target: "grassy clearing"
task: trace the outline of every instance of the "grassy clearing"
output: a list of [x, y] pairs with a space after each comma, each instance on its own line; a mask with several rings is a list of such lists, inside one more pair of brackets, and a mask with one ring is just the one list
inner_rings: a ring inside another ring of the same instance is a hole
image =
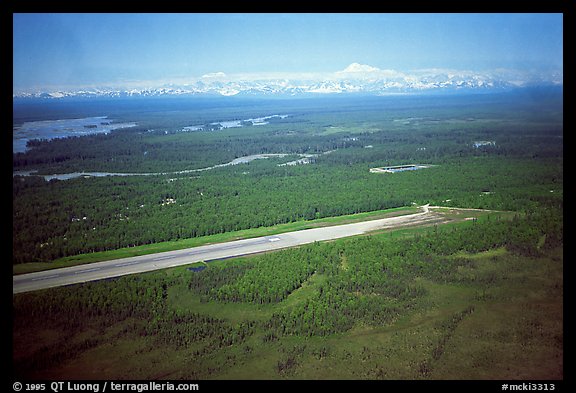
[[326, 282], [327, 278], [325, 274], [314, 273], [309, 279], [302, 284], [302, 286], [297, 289], [288, 296], [287, 299], [280, 303], [276, 308], [290, 308], [295, 306], [303, 302], [307, 299], [314, 297], [318, 295], [319, 288]]
[[562, 366], [562, 261], [561, 250], [556, 250], [546, 257], [533, 259], [519, 258], [501, 249], [469, 255], [468, 257], [479, 265], [468, 270], [480, 270], [480, 274], [468, 285], [440, 284], [422, 281], [428, 292], [420, 308], [389, 326], [379, 328], [369, 327], [357, 327], [343, 338], [337, 337], [327, 340], [332, 354], [322, 363], [311, 358], [302, 361], [293, 378], [330, 378], [336, 369], [340, 378], [393, 379], [561, 379], [563, 375]]
[[382, 128], [381, 124], [374, 122], [364, 122], [358, 125], [350, 126], [326, 126], [320, 134], [324, 136], [331, 135], [339, 133], [356, 134], [360, 134], [368, 132], [377, 132]]
[[526, 259], [509, 255], [501, 250], [496, 253], [476, 258], [481, 274], [476, 280], [487, 283], [473, 296], [477, 305], [473, 314], [461, 323], [460, 327], [455, 332], [445, 354], [436, 364], [431, 377], [441, 379], [453, 379], [465, 374], [471, 379], [563, 379], [562, 276], [562, 250], [558, 249], [546, 257]]
[[[422, 281], [429, 293], [420, 307], [391, 325], [379, 327], [358, 326], [346, 334], [325, 338], [300, 339], [296, 338], [283, 339], [273, 348], [256, 348], [236, 366], [221, 374], [216, 378], [362, 379], [562, 379], [562, 306], [557, 296], [561, 295], [556, 287], [562, 278], [562, 263], [553, 256], [531, 260], [521, 260], [500, 249], [468, 256], [486, 270], [494, 272], [498, 277], [497, 282], [489, 286], [438, 284]], [[284, 366], [283, 373], [276, 370], [278, 363]], [[494, 295], [488, 297], [484, 294], [487, 289]], [[543, 280], [545, 272], [554, 274]]]

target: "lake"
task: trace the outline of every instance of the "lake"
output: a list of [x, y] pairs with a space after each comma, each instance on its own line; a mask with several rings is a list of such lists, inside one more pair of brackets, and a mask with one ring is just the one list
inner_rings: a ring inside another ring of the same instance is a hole
[[27, 150], [27, 144], [29, 140], [38, 139], [43, 139], [50, 140], [52, 139], [101, 133], [107, 133], [117, 129], [132, 127], [138, 125], [134, 122], [124, 123], [115, 123], [106, 116], [98, 116], [96, 117], [91, 117], [72, 119], [46, 120], [25, 122], [20, 125], [13, 127], [13, 153], [24, 152]]

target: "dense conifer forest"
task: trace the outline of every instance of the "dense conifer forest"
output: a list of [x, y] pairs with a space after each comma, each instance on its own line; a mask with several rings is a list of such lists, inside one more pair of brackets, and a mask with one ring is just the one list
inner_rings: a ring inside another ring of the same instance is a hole
[[[230, 108], [219, 108], [221, 118], [239, 118], [238, 110], [245, 109], [244, 117], [287, 112], [289, 117], [272, 119], [269, 124], [210, 131], [183, 132], [173, 124], [203, 123], [193, 115], [207, 115], [191, 101], [189, 111], [167, 112], [139, 113], [129, 104], [117, 119], [140, 122], [139, 127], [75, 138], [56, 139], [40, 143], [32, 142], [30, 151], [14, 154], [14, 171], [37, 170], [39, 174], [102, 171], [114, 173], [146, 173], [146, 176], [115, 176], [46, 181], [38, 176], [13, 176], [13, 263], [48, 261], [65, 256], [207, 235], [276, 224], [425, 203], [441, 205], [520, 211], [529, 211], [548, 199], [557, 205], [562, 203], [562, 162], [563, 146], [561, 114], [553, 98], [536, 103], [526, 97], [470, 96], [468, 106], [448, 96], [448, 109], [438, 104], [438, 98], [372, 98], [361, 101], [334, 99], [325, 104], [332, 110], [322, 109], [323, 100], [313, 101], [306, 110], [302, 101], [264, 102], [261, 109], [252, 101]], [[407, 163], [424, 163], [435, 165], [425, 170], [387, 175], [371, 174], [369, 168]], [[193, 172], [186, 171], [220, 165], [252, 154], [290, 154], [241, 164]], [[308, 164], [298, 164], [298, 154], [310, 154]], [[144, 130], [144, 126], [164, 124], [162, 129]], [[529, 112], [534, 107], [540, 108], [537, 114]]]

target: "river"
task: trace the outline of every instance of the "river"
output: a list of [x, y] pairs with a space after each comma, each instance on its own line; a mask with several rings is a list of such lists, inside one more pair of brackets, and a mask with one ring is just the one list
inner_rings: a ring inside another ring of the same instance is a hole
[[297, 154], [275, 153], [271, 153], [269, 154], [258, 154], [240, 157], [233, 160], [227, 163], [214, 165], [214, 166], [203, 168], [169, 172], [139, 173], [100, 172], [76, 172], [60, 174], [42, 175], [37, 175], [35, 170], [21, 171], [14, 171], [12, 176], [42, 176], [47, 182], [54, 179], [61, 180], [68, 180], [80, 177], [93, 177], [116, 176], [142, 176], [165, 175], [174, 175], [192, 173], [205, 171], [223, 167], [241, 164], [248, 163], [257, 159], [265, 159], [275, 157], [283, 157], [291, 155], [297, 155], [306, 159], [308, 159], [308, 161], [304, 161], [298, 160], [279, 165], [295, 165], [298, 161], [302, 161], [299, 163], [309, 163], [309, 159], [311, 157], [318, 156], [313, 154]]

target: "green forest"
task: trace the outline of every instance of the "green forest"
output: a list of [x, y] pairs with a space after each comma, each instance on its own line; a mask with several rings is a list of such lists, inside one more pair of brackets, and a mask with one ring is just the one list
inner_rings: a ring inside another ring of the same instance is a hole
[[[150, 173], [146, 176], [113, 176], [44, 181], [40, 176], [13, 176], [13, 263], [44, 262], [67, 256], [201, 236], [290, 222], [427, 203], [438, 205], [520, 211], [531, 211], [543, 203], [562, 204], [563, 146], [561, 112], [554, 100], [537, 103], [526, 101], [522, 107], [513, 98], [496, 96], [493, 103], [485, 97], [472, 97], [468, 106], [448, 100], [448, 106], [442, 106], [431, 98], [416, 100], [410, 113], [405, 100], [368, 100], [363, 107], [351, 99], [326, 103], [321, 99], [305, 111], [300, 101], [266, 103], [268, 113], [300, 111], [269, 124], [205, 132], [177, 132], [168, 120], [161, 131], [149, 132], [129, 129], [78, 138], [57, 139], [40, 143], [27, 152], [14, 154], [14, 171], [34, 169], [47, 174], [80, 171], [109, 171], [115, 173]], [[408, 163], [427, 163], [435, 166], [424, 170], [385, 175], [369, 173], [370, 168]], [[247, 154], [285, 153], [290, 156], [256, 160], [248, 163], [195, 172], [178, 172], [223, 164]], [[125, 112], [121, 121], [137, 121], [141, 115], [144, 123], [157, 124], [159, 113], [143, 115]], [[281, 165], [300, 158], [294, 154], [315, 154], [306, 165]], [[227, 109], [232, 118], [238, 117], [237, 108]], [[475, 146], [475, 141], [489, 141], [495, 144]], [[245, 117], [265, 114], [261, 112], [248, 112]], [[540, 109], [537, 115], [530, 111], [536, 104]], [[322, 109], [321, 104], [336, 106], [330, 110]], [[188, 124], [199, 122], [186, 117]]]
[[[491, 378], [519, 378], [526, 369], [523, 359], [532, 358], [549, 366], [530, 371], [533, 378], [552, 379], [562, 377], [562, 315], [556, 303], [562, 295], [562, 216], [556, 209], [505, 219], [495, 215], [464, 224], [408, 232], [398, 236], [395, 232], [311, 245], [258, 256], [209, 263], [202, 271], [180, 268], [14, 296], [14, 335], [16, 376], [32, 378], [78, 377], [83, 378], [175, 378], [194, 379], [217, 378], [305, 378], [318, 367], [333, 367], [335, 378], [402, 379], [426, 379], [440, 377], [448, 371], [445, 361], [469, 361], [454, 344], [462, 339], [459, 327], [465, 323], [480, 324], [486, 317], [493, 325], [463, 333], [486, 336], [474, 345], [476, 367], [447, 374], [450, 379]], [[505, 344], [519, 358], [500, 369], [499, 359], [483, 358], [490, 349], [496, 350]], [[364, 342], [364, 334], [376, 341]], [[352, 349], [348, 343], [364, 343]], [[321, 373], [312, 378], [329, 378]], [[119, 364], [113, 356], [125, 359]], [[145, 358], [157, 366], [148, 366]]]
[[[27, 152], [13, 154], [13, 264], [55, 263], [68, 257], [171, 242], [176, 245], [194, 238], [401, 207], [426, 205], [476, 209], [468, 218], [430, 226], [385, 231], [264, 254], [222, 260], [58, 288], [13, 295], [13, 375], [25, 379], [385, 379], [563, 379], [563, 110], [561, 93], [506, 93], [470, 95], [281, 99], [166, 99], [14, 104], [14, 122], [107, 115], [113, 121], [138, 123], [137, 127], [80, 137], [29, 141]], [[192, 131], [183, 127], [276, 115], [287, 114], [261, 126], [243, 123], [242, 127]], [[391, 173], [370, 173], [371, 168], [405, 164], [426, 164], [425, 169]], [[66, 180], [46, 180], [42, 175], [109, 171], [109, 177], [81, 176]], [[285, 154], [225, 167], [231, 160], [256, 154]]]

